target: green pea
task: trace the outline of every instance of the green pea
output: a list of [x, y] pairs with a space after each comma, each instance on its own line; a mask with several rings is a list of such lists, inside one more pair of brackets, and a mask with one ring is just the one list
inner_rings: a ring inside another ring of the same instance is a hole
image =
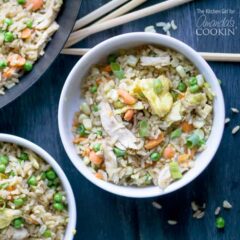
[[218, 229], [223, 229], [225, 226], [225, 222], [224, 218], [220, 217], [219, 216], [216, 220], [216, 223], [215, 224]]
[[59, 203], [58, 204], [57, 202], [53, 204], [54, 209], [59, 210], [57, 211], [62, 211], [64, 208], [63, 204]]
[[47, 229], [43, 234], [43, 237], [46, 238], [50, 238], [52, 235], [51, 231]]
[[6, 166], [4, 164], [0, 164], [0, 173], [5, 173], [6, 169]]
[[22, 5], [26, 3], [26, 0], [17, 0], [18, 4]]
[[93, 150], [96, 152], [100, 151], [101, 147], [101, 145], [102, 144], [98, 143], [93, 146]]
[[7, 61], [3, 60], [0, 60], [0, 69], [5, 69], [3, 68], [7, 67]]
[[96, 112], [100, 109], [98, 107], [95, 103], [93, 106], [93, 111]]
[[118, 56], [117, 54], [110, 54], [107, 59], [107, 61], [110, 65], [112, 62], [116, 62], [116, 60]]
[[118, 157], [124, 157], [126, 153], [125, 151], [115, 147], [114, 149], [113, 147], [113, 150], [114, 154]]
[[16, 207], [20, 207], [24, 204], [24, 200], [21, 198], [17, 198], [19, 199], [14, 199], [14, 203]]
[[25, 152], [21, 152], [21, 155], [20, 153], [19, 159], [24, 161], [29, 160], [29, 157], [27, 153]]
[[56, 173], [52, 170], [48, 170], [46, 173], [46, 178], [49, 180], [55, 180], [57, 177]]
[[4, 23], [8, 26], [12, 25], [13, 24], [13, 20], [8, 18], [7, 17], [4, 21]]
[[177, 129], [173, 131], [170, 136], [172, 140], [173, 139], [180, 137], [182, 132], [181, 129]]
[[22, 218], [17, 218], [13, 220], [13, 224], [14, 228], [19, 229], [23, 227], [24, 225], [24, 219]]
[[5, 155], [1, 155], [0, 158], [0, 164], [2, 164], [7, 165], [9, 162], [9, 157]]
[[187, 88], [186, 84], [182, 82], [180, 82], [178, 86], [178, 90], [182, 92], [185, 92]]
[[32, 20], [29, 20], [26, 22], [26, 26], [31, 29], [33, 24], [33, 21]]
[[199, 90], [200, 89], [198, 85], [193, 85], [195, 86], [190, 86], [189, 90], [190, 90], [191, 93], [197, 93]]
[[192, 77], [188, 80], [190, 81], [188, 82], [190, 86], [198, 85], [197, 84], [197, 78], [196, 77]]
[[5, 32], [4, 35], [4, 41], [7, 42], [12, 42], [14, 40], [14, 36], [13, 33], [9, 32]]
[[54, 201], [58, 203], [61, 203], [63, 200], [63, 195], [60, 193], [56, 193], [54, 196]]
[[84, 124], [80, 124], [77, 129], [77, 133], [82, 137], [86, 135], [86, 130], [84, 126], [82, 125]]
[[26, 62], [23, 67], [25, 71], [29, 72], [30, 71], [32, 70], [33, 66], [33, 64], [31, 62], [27, 61]]
[[90, 90], [91, 93], [96, 93], [97, 91], [97, 85], [95, 85], [91, 87]]
[[37, 184], [37, 180], [35, 176], [31, 176], [28, 180], [27, 183], [31, 186], [36, 186]]
[[154, 91], [156, 94], [160, 94], [163, 88], [163, 87], [162, 83], [160, 79], [154, 79], [153, 83], [153, 87]]
[[156, 152], [153, 152], [150, 156], [151, 160], [154, 161], [158, 161], [160, 158], [160, 154]]

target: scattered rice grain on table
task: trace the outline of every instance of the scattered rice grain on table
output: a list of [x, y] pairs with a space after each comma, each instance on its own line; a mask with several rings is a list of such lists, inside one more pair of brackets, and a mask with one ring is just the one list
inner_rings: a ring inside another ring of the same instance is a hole
[[231, 121], [230, 118], [226, 118], [225, 120], [225, 124], [229, 123]]
[[152, 25], [145, 27], [144, 31], [147, 32], [151, 32], [156, 33], [156, 30], [154, 26]]
[[167, 221], [169, 225], [176, 225], [178, 222], [175, 220], [169, 220]]
[[176, 25], [174, 20], [169, 21], [171, 22], [160, 22], [156, 23], [156, 27], [161, 27], [162, 29], [167, 35], [171, 36], [171, 32], [169, 31], [174, 30], [176, 30], [177, 29], [177, 25]]
[[82, 89], [84, 97], [79, 109], [74, 118], [72, 130], [74, 137], [73, 141], [77, 152], [89, 169], [98, 179], [125, 186], [133, 185], [141, 187], [155, 185], [164, 189], [173, 182], [180, 179], [193, 167], [197, 154], [205, 149], [205, 143], [209, 136], [212, 127], [214, 94], [210, 86], [196, 68], [182, 55], [169, 49], [163, 49], [152, 46], [142, 46], [137, 48], [126, 50], [121, 50], [108, 56], [107, 62], [101, 62], [91, 68], [85, 79], [85, 83]]
[[236, 126], [232, 129], [232, 133], [233, 135], [237, 133], [239, 131], [240, 127], [238, 124], [237, 126]]
[[223, 203], [223, 208], [227, 209], [231, 209], [232, 207], [232, 205], [226, 200], [224, 200]]
[[200, 219], [204, 217], [205, 213], [204, 211], [198, 210], [193, 214], [193, 218]]
[[162, 209], [162, 207], [158, 202], [154, 201], [155, 202], [152, 202], [153, 207], [157, 209]]
[[234, 113], [239, 113], [239, 110], [236, 108], [231, 108], [231, 111]]
[[197, 211], [199, 208], [199, 206], [195, 203], [197, 202], [193, 201], [191, 203], [191, 207], [193, 211]]
[[217, 207], [215, 210], [214, 214], [216, 215], [216, 216], [220, 214], [221, 208], [222, 207]]

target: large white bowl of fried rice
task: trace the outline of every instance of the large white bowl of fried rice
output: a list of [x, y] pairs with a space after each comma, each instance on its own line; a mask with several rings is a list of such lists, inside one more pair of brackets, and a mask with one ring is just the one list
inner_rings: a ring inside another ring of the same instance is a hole
[[202, 57], [190, 47], [180, 41], [168, 36], [152, 33], [129, 33], [108, 39], [93, 48], [79, 60], [69, 75], [62, 90], [59, 106], [58, 119], [60, 135], [65, 149], [70, 159], [83, 176], [99, 187], [109, 192], [123, 196], [140, 198], [158, 196], [175, 191], [189, 183], [199, 175], [209, 164], [217, 150], [221, 140], [224, 127], [224, 119], [225, 113], [223, 96], [218, 80], [210, 67]]
[[74, 238], [76, 223], [76, 207], [75, 200], [72, 189], [68, 180], [63, 171], [54, 159], [44, 150], [32, 142], [16, 136], [7, 134], [0, 134], [0, 224], [0, 239], [4, 240], [13, 239], [44, 239], [69, 240]]

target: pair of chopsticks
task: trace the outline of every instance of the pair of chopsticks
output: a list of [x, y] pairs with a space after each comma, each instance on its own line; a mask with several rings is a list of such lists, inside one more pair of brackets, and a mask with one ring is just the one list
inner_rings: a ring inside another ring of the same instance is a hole
[[[163, 3], [156, 4], [149, 7], [123, 15], [113, 18], [109, 19], [108, 15], [108, 20], [90, 26], [85, 28], [77, 30], [77, 29], [76, 25], [75, 27], [75, 31], [71, 34], [65, 46], [65, 47], [69, 47], [82, 40], [89, 36], [98, 32], [102, 31], [136, 20], [150, 15], [170, 9], [183, 4], [186, 3], [193, 1], [194, 0], [169, 0], [165, 1], [161, 2]], [[138, 6], [144, 2], [146, 1], [137, 0], [133, 0], [128, 3], [129, 4], [134, 7]], [[130, 11], [129, 7], [126, 10]], [[76, 23], [77, 26], [80, 23]], [[117, 0], [113, 0], [114, 2]], [[120, 12], [123, 13], [125, 12]]]
[[[239, 62], [240, 60], [240, 54], [224, 53], [217, 53], [203, 52], [199, 52], [199, 53], [205, 60], [210, 61], [228, 62]], [[69, 49], [64, 49], [62, 50], [62, 54], [69, 55], [82, 56], [90, 50], [89, 48], [67, 48]]]
[[[76, 43], [95, 33], [109, 29], [150, 15], [170, 9], [189, 2], [194, 0], [168, 0], [137, 11], [132, 12], [127, 14], [126, 13], [132, 10], [148, 0], [111, 0], [111, 1], [87, 15], [76, 22], [74, 29], [69, 38], [64, 48], [61, 53], [64, 54], [81, 56], [85, 54], [89, 49], [74, 48], [68, 48]], [[240, 62], [240, 54], [224, 53], [220, 53], [200, 52], [203, 58], [208, 61], [233, 62]], [[102, 18], [100, 17], [105, 16]]]

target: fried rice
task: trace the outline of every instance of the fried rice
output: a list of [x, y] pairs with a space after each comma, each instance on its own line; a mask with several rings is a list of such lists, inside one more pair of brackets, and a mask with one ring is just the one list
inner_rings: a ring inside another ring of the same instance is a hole
[[194, 165], [197, 154], [205, 149], [206, 143], [211, 131], [213, 116], [213, 107], [214, 95], [209, 84], [205, 81], [204, 77], [193, 64], [188, 61], [183, 55], [172, 50], [149, 45], [126, 50], [121, 50], [108, 56], [107, 62], [103, 62], [91, 68], [85, 78], [84, 85], [81, 90], [84, 97], [79, 110], [74, 117], [72, 130], [74, 137], [73, 142], [80, 157], [93, 174], [99, 179], [120, 185], [141, 187], [155, 185], [163, 189], [173, 182], [182, 178]]
[[67, 206], [66, 195], [61, 185], [60, 180], [55, 172], [46, 162], [33, 152], [29, 150], [13, 144], [1, 142], [0, 145], [0, 240], [42, 239], [60, 240], [64, 239], [65, 230], [68, 223], [68, 210]]
[[19, 82], [19, 79], [23, 74], [32, 70], [34, 62], [44, 54], [44, 49], [51, 36], [57, 31], [59, 27], [55, 20], [62, 5], [62, 0], [0, 0], [0, 95], [4, 94], [6, 89], [9, 89]]

